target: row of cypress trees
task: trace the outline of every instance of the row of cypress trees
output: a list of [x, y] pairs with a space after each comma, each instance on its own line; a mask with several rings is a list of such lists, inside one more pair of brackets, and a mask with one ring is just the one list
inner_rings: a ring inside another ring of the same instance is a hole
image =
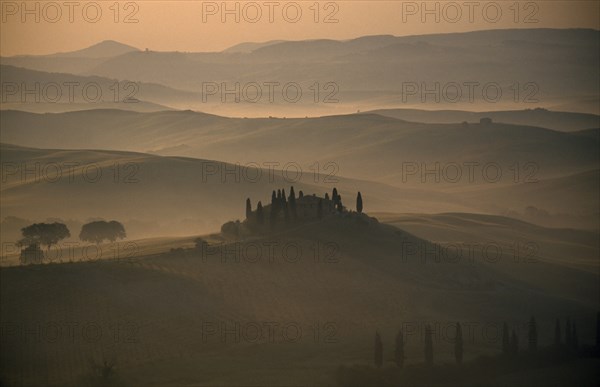
[[[289, 196], [286, 197], [285, 189], [272, 190], [270, 218], [271, 225], [275, 223], [280, 213], [283, 212], [285, 222], [294, 221], [298, 219], [296, 201], [296, 197], [293, 186], [291, 186]], [[334, 186], [332, 193], [331, 201], [333, 202], [334, 208], [340, 212], [344, 211], [341, 197]], [[259, 224], [264, 224], [264, 212], [262, 202], [259, 200], [256, 210], [256, 222]], [[363, 207], [362, 195], [358, 191], [356, 202], [356, 209], [358, 213], [362, 213]], [[246, 219], [252, 219], [253, 216], [250, 198], [246, 199]], [[323, 215], [323, 204], [321, 199], [319, 199], [317, 211], [317, 216], [320, 220]], [[301, 198], [305, 195], [300, 190], [298, 198]], [[324, 200], [330, 200], [327, 192]]]
[[[554, 341], [555, 348], [563, 348], [564, 345], [567, 349], [577, 350], [579, 344], [578, 341], [576, 323], [567, 317], [565, 331], [565, 342], [562, 341], [562, 334], [559, 319], [556, 319]], [[518, 337], [514, 329], [509, 335], [508, 323], [503, 323], [502, 346], [502, 354], [506, 356], [513, 356], [517, 354], [519, 349]], [[430, 325], [426, 325], [425, 329], [424, 344], [424, 359], [427, 366], [433, 366], [433, 331]], [[405, 343], [402, 330], [398, 331], [395, 341], [394, 361], [399, 368], [403, 367], [405, 360]], [[528, 322], [528, 351], [536, 351], [538, 346], [538, 334], [537, 323], [533, 315]], [[454, 352], [456, 363], [460, 365], [463, 360], [463, 338], [461, 325], [457, 321], [456, 328], [456, 336], [454, 342]], [[374, 354], [374, 364], [378, 367], [383, 366], [383, 345], [379, 331], [376, 331], [375, 335]], [[596, 329], [596, 346], [600, 349], [600, 313], [598, 311]]]

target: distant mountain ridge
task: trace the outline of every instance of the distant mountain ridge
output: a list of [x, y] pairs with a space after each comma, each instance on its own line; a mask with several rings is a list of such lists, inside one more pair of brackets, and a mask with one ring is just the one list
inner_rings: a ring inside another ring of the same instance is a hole
[[[462, 33], [404, 36], [367, 36], [343, 41], [323, 39], [298, 41], [269, 42], [265, 44], [243, 43], [223, 52], [172, 52], [140, 51], [128, 47], [116, 50], [121, 54], [99, 58], [99, 54], [84, 57], [54, 56], [0, 58], [2, 64], [50, 72], [62, 72], [155, 83], [195, 93], [201, 92], [206, 83], [233, 85], [238, 82], [241, 87], [250, 83], [278, 82], [281, 86], [293, 82], [301, 85], [304, 96], [313, 97], [309, 88], [318, 82], [320, 90], [327, 83], [336, 84], [335, 104], [328, 105], [322, 101], [328, 90], [321, 91], [316, 103], [310, 97], [291, 105], [279, 97], [272, 103], [261, 101], [254, 103], [222, 103], [219, 93], [208, 101], [218, 108], [237, 110], [244, 108], [252, 110], [264, 107], [272, 110], [297, 107], [301, 110], [321, 108], [329, 111], [343, 107], [351, 111], [403, 106], [408, 108], [478, 110], [515, 110], [524, 108], [564, 106], [579, 100], [578, 110], [598, 114], [598, 93], [600, 58], [600, 41], [598, 31], [590, 29], [498, 29]], [[489, 84], [501, 90], [500, 97], [490, 102], [484, 98], [484, 87]], [[423, 99], [419, 91], [435, 87], [440, 89], [436, 98]], [[468, 100], [465, 83], [477, 83], [473, 101]], [[459, 99], [444, 92], [449, 84], [459, 85]], [[407, 93], [406, 84], [420, 87], [416, 93]], [[197, 102], [193, 109], [202, 110], [202, 102]]]

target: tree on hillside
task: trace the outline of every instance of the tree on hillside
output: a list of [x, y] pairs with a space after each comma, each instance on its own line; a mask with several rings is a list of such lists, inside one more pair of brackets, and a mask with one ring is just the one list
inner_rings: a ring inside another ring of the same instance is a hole
[[325, 198], [324, 196], [325, 200], [329, 200], [329, 196], [328, 193], [325, 193]]
[[246, 203], [246, 219], [249, 221], [252, 215], [252, 211], [250, 198], [247, 198]]
[[302, 190], [299, 191], [299, 196], [297, 197], [302, 198], [304, 197], [304, 194]]
[[561, 343], [561, 336], [560, 323], [558, 317], [556, 320], [555, 327], [554, 344], [556, 347], [560, 347]]
[[596, 332], [596, 347], [600, 348], [600, 312], [597, 313]]
[[510, 352], [513, 357], [517, 355], [518, 353], [519, 344], [518, 343], [518, 337], [515, 331], [513, 329], [512, 331], [510, 347]]
[[577, 350], [578, 348], [578, 339], [576, 325], [575, 320], [572, 325], [573, 329], [572, 334], [572, 349]]
[[399, 368], [402, 368], [404, 363], [405, 358], [404, 349], [404, 342], [403, 333], [400, 329], [396, 337], [395, 343], [394, 360], [396, 364]]
[[258, 224], [261, 224], [261, 226], [264, 222], [264, 218], [263, 207], [261, 201], [259, 201], [257, 205], [256, 216]]
[[343, 212], [343, 207], [341, 195], [338, 194], [337, 197], [337, 209], [339, 213]]
[[273, 190], [271, 200], [271, 204], [269, 217], [271, 226], [274, 226], [276, 222], [277, 211], [277, 207], [278, 203], [277, 196], [275, 190]]
[[21, 231], [23, 238], [17, 242], [21, 246], [41, 246], [46, 245], [48, 249], [63, 239], [70, 237], [70, 232], [65, 224], [57, 222], [52, 223], [36, 223], [28, 226], [21, 229]]
[[433, 366], [433, 332], [430, 326], [431, 325], [426, 325], [425, 330], [425, 361], [426, 365], [430, 367]]
[[502, 353], [507, 356], [510, 352], [510, 340], [508, 326], [506, 322], [504, 322], [503, 325], [502, 346]]
[[360, 191], [359, 191], [357, 195], [356, 204], [356, 210], [358, 213], [362, 213], [363, 207], [362, 197]]
[[530, 351], [534, 351], [537, 350], [537, 328], [535, 318], [536, 317], [532, 316], [529, 322], [528, 338], [529, 348]]
[[78, 238], [83, 241], [99, 244], [106, 240], [113, 242], [119, 239], [124, 239], [126, 235], [124, 227], [120, 222], [114, 220], [109, 222], [103, 221], [95, 221], [83, 225]]
[[291, 214], [293, 220], [296, 220], [297, 218], [296, 205], [296, 201], [295, 194], [293, 186], [291, 186], [290, 193], [288, 201], [289, 201], [289, 205]]
[[378, 368], [382, 366], [383, 362], [383, 350], [382, 341], [378, 331], [377, 330], [375, 336], [374, 357], [374, 362], [375, 364]]
[[461, 326], [459, 322], [457, 322], [456, 330], [455, 345], [455, 358], [458, 365], [462, 364], [463, 356], [463, 343], [462, 330]]
[[334, 203], [334, 206], [337, 202], [338, 198], [338, 193], [337, 188], [334, 187], [332, 191], [332, 195], [331, 199]]

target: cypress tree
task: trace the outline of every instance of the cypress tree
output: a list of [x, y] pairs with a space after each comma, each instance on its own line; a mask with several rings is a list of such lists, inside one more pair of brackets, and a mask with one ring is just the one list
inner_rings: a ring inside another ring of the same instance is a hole
[[600, 348], [600, 312], [597, 313], [596, 333], [596, 347], [599, 348]]
[[510, 340], [508, 326], [506, 322], [504, 322], [503, 326], [502, 347], [502, 353], [507, 356], [510, 352]]
[[362, 213], [363, 207], [362, 197], [360, 192], [358, 192], [356, 202], [356, 210], [358, 213]]
[[262, 225], [264, 222], [264, 218], [263, 209], [261, 201], [259, 201], [257, 205], [256, 215], [257, 219], [257, 222]]
[[272, 227], [274, 226], [276, 222], [277, 212], [277, 207], [278, 203], [277, 196], [275, 190], [273, 190], [271, 199], [271, 203], [270, 216], [269, 214], [270, 219], [270, 223]]
[[568, 348], [569, 346], [569, 349], [572, 345], [572, 333], [570, 319], [568, 316], [566, 320], [565, 337], [565, 342]]
[[430, 367], [433, 366], [433, 340], [432, 335], [433, 333], [431, 328], [430, 325], [426, 325], [425, 332], [425, 361], [426, 365]]
[[289, 204], [291, 212], [292, 218], [293, 220], [297, 220], [296, 201], [295, 194], [293, 186], [292, 186], [290, 190], [289, 200]]
[[576, 325], [575, 321], [573, 321], [572, 328], [573, 329], [572, 334], [572, 348], [575, 350], [579, 349], [578, 348], [578, 339]]
[[246, 219], [249, 220], [250, 220], [252, 214], [251, 203], [250, 198], [247, 198], [246, 203]]
[[400, 368], [402, 368], [404, 363], [405, 358], [404, 351], [404, 342], [403, 333], [400, 329], [396, 337], [395, 346], [394, 358], [396, 365]]
[[340, 213], [343, 211], [343, 207], [341, 195], [338, 194], [337, 197], [337, 208]]
[[511, 341], [510, 345], [511, 355], [516, 356], [518, 353], [518, 349], [519, 347], [518, 342], [518, 338], [515, 331], [513, 329], [512, 331]]
[[338, 193], [337, 188], [334, 187], [332, 193], [332, 195], [331, 200], [335, 203], [333, 204], [337, 203]]
[[458, 365], [462, 364], [463, 356], [463, 343], [462, 330], [461, 326], [459, 322], [457, 322], [456, 332], [455, 343], [455, 358]]
[[303, 198], [304, 196], [303, 192], [301, 189], [299, 192], [299, 198]]
[[382, 341], [378, 331], [377, 330], [375, 336], [374, 357], [374, 361], [375, 365], [379, 368], [382, 366], [383, 362], [383, 350]]
[[529, 323], [529, 338], [529, 351], [533, 351], [537, 350], [537, 328], [535, 318], [532, 316]]

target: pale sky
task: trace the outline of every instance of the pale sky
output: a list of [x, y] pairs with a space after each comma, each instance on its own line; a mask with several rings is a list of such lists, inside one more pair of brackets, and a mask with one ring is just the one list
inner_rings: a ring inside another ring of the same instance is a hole
[[161, 51], [219, 51], [242, 42], [259, 42], [273, 40], [297, 40], [323, 38], [346, 39], [367, 35], [390, 34], [399, 36], [407, 35], [455, 32], [501, 28], [589, 28], [600, 29], [600, 1], [471, 1], [467, 0], [449, 1], [264, 1], [118, 1], [107, 0], [97, 1], [2, 1], [0, 3], [0, 55], [5, 56], [28, 54], [44, 54], [77, 50], [105, 40], [114, 40], [140, 48]]

